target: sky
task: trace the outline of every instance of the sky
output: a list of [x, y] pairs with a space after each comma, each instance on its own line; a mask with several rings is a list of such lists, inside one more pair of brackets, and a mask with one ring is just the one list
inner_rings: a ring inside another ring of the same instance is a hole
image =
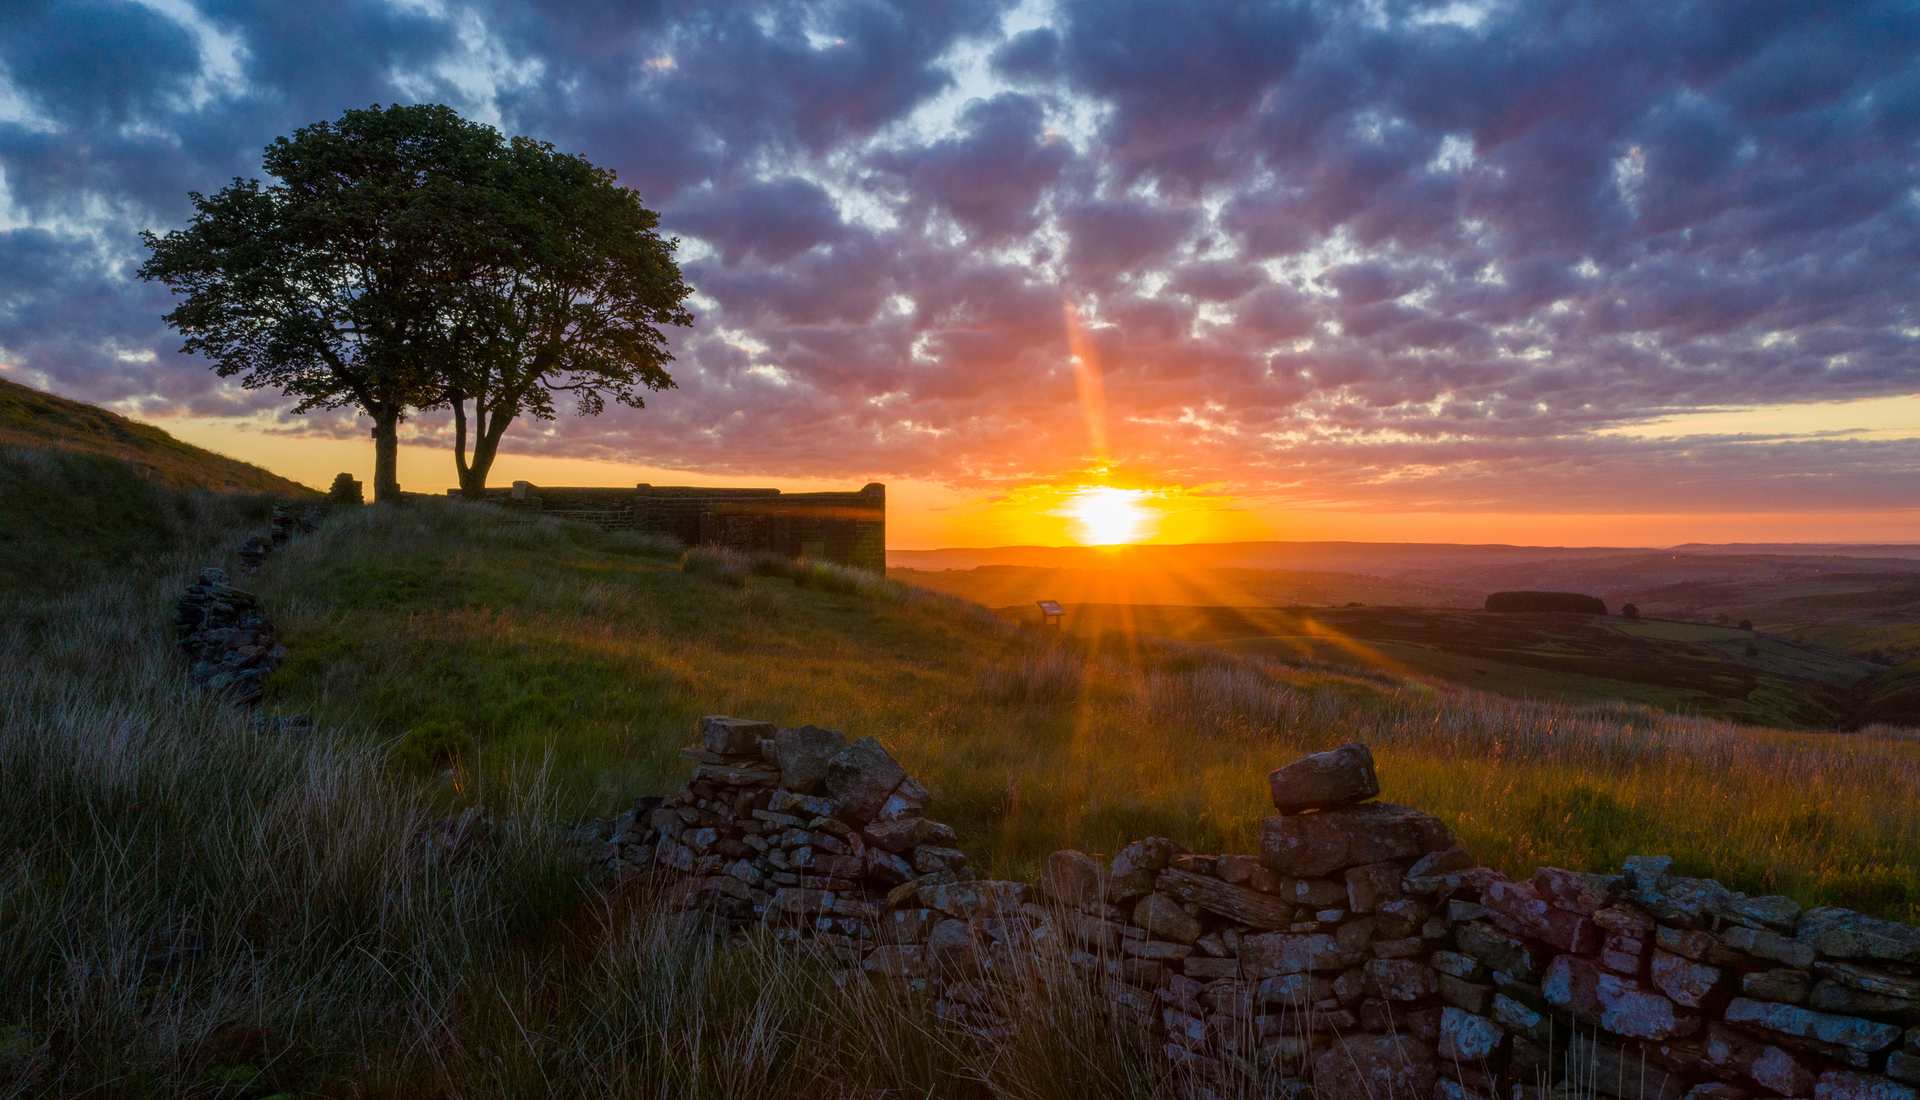
[[[697, 324], [669, 332], [677, 388], [647, 396], [647, 408], [515, 425], [493, 481], [890, 486], [889, 543], [898, 547], [1085, 541], [1115, 526], [1086, 522], [1089, 501], [1131, 501], [1131, 537], [1170, 541], [1345, 538], [1632, 545], [1701, 541], [1920, 541], [1920, 8], [1910, 3], [1396, 3], [1074, 0], [756, 3], [558, 2], [13, 2], [0, 6], [0, 376], [104, 405], [313, 484], [372, 469], [366, 420], [285, 413], [289, 400], [222, 381], [163, 324], [169, 292], [137, 280], [141, 231], [184, 227], [194, 192], [261, 175], [260, 151], [275, 136], [371, 103], [436, 102], [616, 170], [676, 238]], [[427, 414], [408, 424], [401, 483], [431, 492], [455, 484], [447, 421]]]

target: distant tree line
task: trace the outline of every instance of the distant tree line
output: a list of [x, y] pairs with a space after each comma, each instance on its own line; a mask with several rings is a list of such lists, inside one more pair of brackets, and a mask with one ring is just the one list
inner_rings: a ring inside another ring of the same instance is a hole
[[213, 196], [190, 193], [197, 212], [187, 229], [142, 236], [152, 254], [138, 274], [167, 284], [182, 300], [164, 319], [186, 337], [182, 351], [204, 354], [221, 377], [239, 376], [248, 388], [275, 387], [297, 400], [294, 412], [350, 407], [374, 421], [376, 502], [397, 500], [397, 428], [411, 412], [449, 408], [454, 418], [457, 475], [465, 496], [481, 497], [502, 436], [521, 414], [551, 421], [556, 393], [572, 393], [580, 415], [598, 415], [608, 400], [644, 408], [643, 391], [673, 387], [661, 325], [690, 325], [689, 289], [672, 257], [678, 242], [657, 236], [658, 216], [609, 171], [525, 137], [510, 138], [437, 104], [356, 109], [272, 142], [263, 165], [276, 184], [239, 179]]

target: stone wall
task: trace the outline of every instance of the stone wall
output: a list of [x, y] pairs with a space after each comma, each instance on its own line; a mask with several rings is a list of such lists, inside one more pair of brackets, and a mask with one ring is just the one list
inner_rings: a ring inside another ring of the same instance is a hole
[[763, 550], [883, 571], [885, 566], [885, 486], [876, 482], [854, 492], [783, 493], [777, 489], [655, 486], [642, 483], [631, 489], [544, 487], [521, 481], [506, 489], [488, 489], [487, 501], [513, 508], [597, 524], [604, 530], [632, 530], [671, 535], [687, 546], [720, 545], [748, 552]]
[[1728, 890], [1714, 881], [1674, 876], [1665, 857], [1634, 857], [1615, 875], [1542, 868], [1523, 882], [1478, 865], [1436, 817], [1373, 799], [1380, 791], [1369, 751], [1358, 744], [1304, 758], [1270, 776], [1277, 815], [1265, 820], [1259, 854], [1198, 855], [1160, 837], [1133, 842], [1106, 862], [1076, 851], [1055, 852], [1034, 884], [977, 880], [949, 829], [926, 816], [931, 796], [873, 739], [717, 717], [702, 720], [693, 781], [668, 798], [644, 798], [618, 817], [583, 829], [582, 848], [620, 883], [646, 882], [744, 934], [759, 928], [782, 940], [811, 943], [828, 963], [924, 986], [942, 1014], [993, 1038], [1029, 992], [1032, 960], [1047, 955], [1103, 988], [1119, 1013], [1152, 1030], [1183, 1092], [1197, 1098], [1253, 1093], [1338, 1100], [1542, 1100], [1594, 1096], [1641, 1100], [1920, 1100], [1920, 928]]

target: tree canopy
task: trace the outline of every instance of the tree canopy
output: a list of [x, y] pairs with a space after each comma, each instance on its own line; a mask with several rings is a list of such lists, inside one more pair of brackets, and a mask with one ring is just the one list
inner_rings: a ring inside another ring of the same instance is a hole
[[[186, 337], [182, 351], [204, 354], [222, 377], [238, 375], [248, 388], [274, 387], [297, 400], [294, 412], [351, 407], [374, 420], [376, 501], [397, 500], [397, 429], [410, 410], [451, 407], [455, 413], [457, 466], [463, 490], [478, 496], [505, 428], [521, 413], [551, 419], [553, 392], [574, 392], [581, 414], [598, 414], [608, 398], [640, 408], [640, 390], [672, 386], [661, 324], [691, 324], [681, 303], [690, 295], [671, 256], [676, 244], [654, 233], [657, 217], [607, 171], [525, 137], [511, 140], [438, 104], [349, 110], [336, 122], [315, 123], [269, 145], [262, 165], [278, 184], [238, 179], [212, 197], [191, 193], [197, 214], [185, 230], [142, 236], [153, 254], [138, 272], [183, 296], [166, 320]], [[467, 402], [475, 408], [473, 461], [467, 459]]]
[[[645, 407], [642, 392], [674, 385], [664, 365], [672, 360], [658, 324], [691, 325], [693, 318], [681, 305], [691, 293], [672, 258], [676, 243], [657, 236], [658, 216], [616, 181], [615, 173], [527, 138], [514, 138], [500, 158], [489, 196], [489, 216], [476, 232], [473, 271], [460, 288], [445, 357], [445, 403], [453, 410], [456, 429], [456, 466], [464, 493], [479, 498], [503, 433], [520, 414], [552, 420], [556, 393], [572, 393], [581, 415], [599, 414], [608, 398], [636, 408]], [[473, 405], [471, 460], [468, 456], [468, 402]]]

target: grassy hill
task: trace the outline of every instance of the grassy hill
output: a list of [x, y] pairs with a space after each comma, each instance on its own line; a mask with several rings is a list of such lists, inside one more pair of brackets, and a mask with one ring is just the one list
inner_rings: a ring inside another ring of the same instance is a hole
[[[175, 440], [165, 432], [96, 407], [0, 380], [0, 594], [61, 583], [146, 560], [171, 548], [199, 510], [241, 511], [263, 520], [272, 497], [315, 497], [311, 490], [262, 469]], [[226, 498], [216, 504], [204, 498], [215, 495]]]
[[[249, 578], [294, 656], [270, 684], [269, 714], [311, 716], [311, 734], [278, 734], [182, 685], [183, 668], [163, 642], [172, 597], [199, 566], [223, 562], [242, 526], [202, 513], [156, 566], [18, 601], [0, 626], [0, 831], [7, 919], [0, 923], [0, 1072], [51, 1095], [704, 1096], [1167, 1096], [1140, 1041], [1050, 1008], [1008, 1052], [986, 1059], [917, 1002], [849, 991], [761, 946], [725, 947], [631, 890], [605, 898], [583, 886], [560, 826], [680, 785], [691, 767], [675, 757], [698, 714], [729, 713], [879, 736], [926, 785], [982, 875], [1025, 877], [1060, 846], [1107, 854], [1137, 835], [1168, 835], [1200, 851], [1253, 851], [1271, 767], [1349, 738], [1374, 746], [1387, 798], [1438, 813], [1482, 860], [1516, 874], [1542, 863], [1604, 870], [1641, 851], [1674, 855], [1677, 871], [1905, 919], [1920, 916], [1920, 743], [1894, 735], [1793, 734], [1624, 706], [1525, 701], [1289, 654], [1245, 655], [1124, 635], [1120, 646], [1047, 638], [967, 604], [872, 576], [830, 590], [759, 576], [736, 588], [690, 573], [648, 541], [449, 501], [343, 510]], [[433, 820], [476, 803], [489, 807], [494, 841], [471, 858], [437, 865], [421, 854]]]
[[181, 442], [161, 429], [136, 422], [96, 406], [59, 397], [0, 378], [0, 446], [34, 449], [50, 449], [112, 458], [129, 465], [141, 478], [169, 489], [252, 493], [291, 496], [311, 495], [314, 491], [262, 468]]

